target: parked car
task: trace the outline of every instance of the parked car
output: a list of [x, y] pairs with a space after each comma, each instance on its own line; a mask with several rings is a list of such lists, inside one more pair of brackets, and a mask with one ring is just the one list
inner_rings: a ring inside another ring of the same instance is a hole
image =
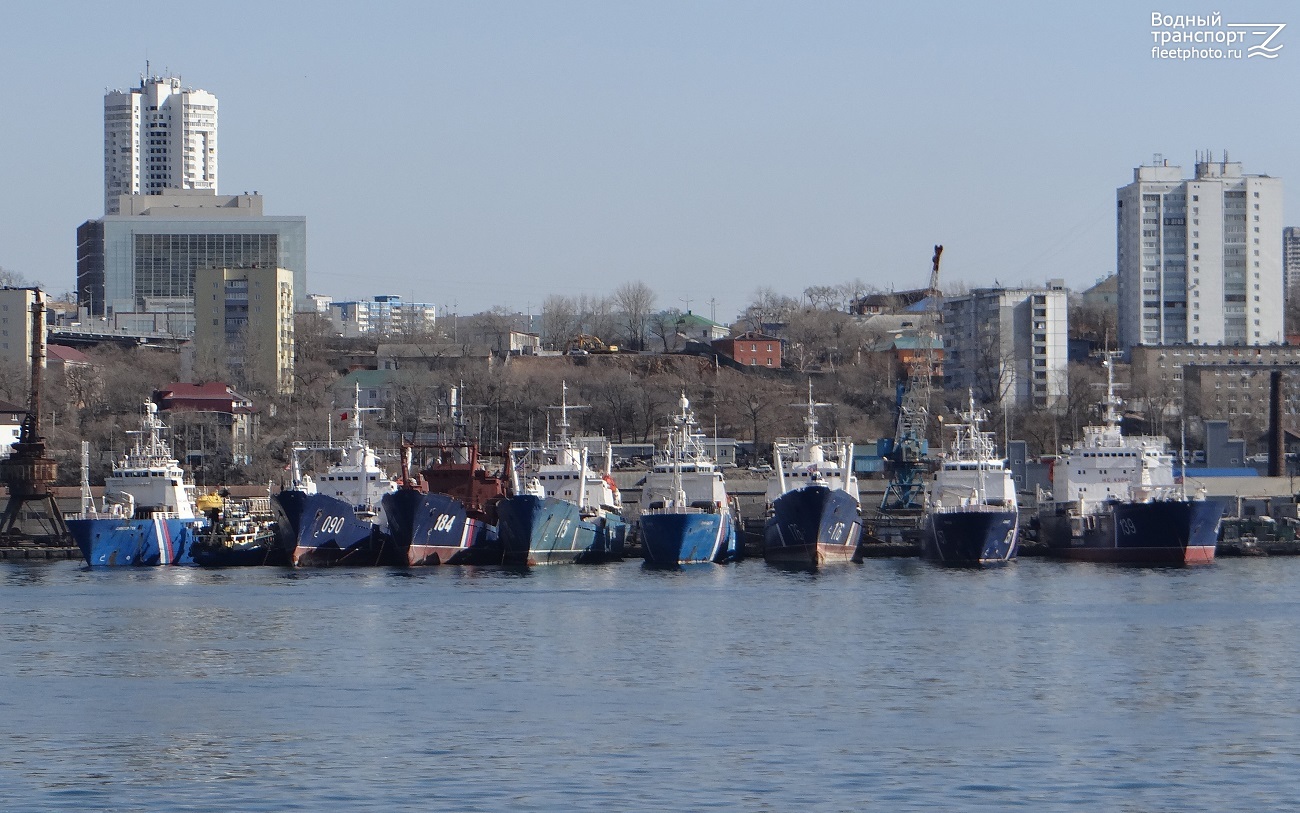
[[752, 473], [761, 474], [769, 474], [773, 472], [773, 467], [766, 463], [761, 463], [757, 465], [749, 467], [749, 471]]

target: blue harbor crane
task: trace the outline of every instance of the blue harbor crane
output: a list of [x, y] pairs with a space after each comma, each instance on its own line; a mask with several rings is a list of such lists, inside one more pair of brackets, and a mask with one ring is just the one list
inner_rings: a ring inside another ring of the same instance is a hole
[[899, 387], [897, 430], [890, 450], [886, 456], [891, 476], [881, 501], [880, 510], [886, 512], [914, 511], [922, 508], [926, 476], [931, 465], [928, 456], [927, 433], [929, 425], [932, 379], [936, 365], [935, 347], [937, 340], [940, 314], [939, 268], [943, 245], [935, 245], [929, 286], [926, 290], [928, 325], [919, 336], [921, 346], [912, 356], [908, 365], [908, 381], [905, 388]]

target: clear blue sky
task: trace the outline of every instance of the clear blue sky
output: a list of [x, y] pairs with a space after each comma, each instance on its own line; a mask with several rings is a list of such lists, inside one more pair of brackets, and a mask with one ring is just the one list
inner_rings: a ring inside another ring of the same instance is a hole
[[[0, 43], [4, 117], [0, 121], [0, 263], [60, 292], [74, 287], [74, 227], [102, 213], [102, 95], [137, 83], [147, 61], [219, 96], [220, 192], [261, 191], [268, 213], [307, 216], [309, 289], [344, 299], [389, 292], [470, 312], [498, 305], [535, 312], [548, 293], [608, 293], [632, 278], [648, 283], [662, 307], [690, 307], [728, 322], [761, 285], [795, 296], [808, 286], [860, 279], [887, 289], [922, 286], [934, 242], [945, 243], [945, 283], [1039, 283], [1052, 276], [1082, 288], [1114, 271], [1114, 190], [1157, 151], [1190, 172], [1196, 149], [1228, 150], [1248, 171], [1283, 177], [1289, 223], [1299, 223], [1300, 8], [1291, 3], [1137, 4], [786, 2], [530, 2], [17, 3], [6, 5]], [[1223, 14], [1223, 22], [1285, 22], [1279, 58], [1186, 62], [1151, 58], [1153, 12]]]

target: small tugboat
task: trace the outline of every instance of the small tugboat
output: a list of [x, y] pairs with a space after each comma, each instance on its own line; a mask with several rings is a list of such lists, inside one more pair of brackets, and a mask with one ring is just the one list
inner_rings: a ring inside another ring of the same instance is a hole
[[405, 563], [412, 566], [446, 564], [502, 564], [504, 553], [495, 528], [497, 503], [506, 495], [502, 477], [490, 475], [481, 464], [478, 443], [470, 439], [459, 405], [459, 388], [452, 388], [449, 398], [451, 434], [436, 446], [423, 448], [433, 456], [422, 469], [420, 482], [410, 482], [404, 470], [402, 486], [382, 498], [388, 533], [399, 559], [405, 554]]
[[1175, 480], [1172, 455], [1165, 437], [1122, 435], [1113, 375], [1113, 356], [1107, 360], [1107, 392], [1102, 425], [1084, 426], [1084, 438], [1054, 462], [1051, 493], [1039, 493], [1038, 525], [1049, 554], [1059, 558], [1099, 562], [1143, 564], [1202, 564], [1214, 561], [1218, 532], [1225, 505], [1222, 501], [1205, 499], [1203, 492], [1189, 499], [1185, 484]]
[[158, 417], [158, 407], [151, 402], [145, 402], [132, 450], [117, 461], [105, 481], [102, 509], [96, 508], [90, 500], [78, 517], [66, 520], [69, 532], [91, 566], [143, 566], [193, 563], [190, 547], [199, 530], [206, 522], [195, 514], [194, 485], [188, 482], [168, 443], [162, 437], [166, 427]]
[[767, 490], [767, 517], [764, 528], [764, 556], [768, 563], [803, 568], [817, 568], [830, 563], [855, 561], [861, 534], [858, 482], [852, 468], [852, 441], [839, 438], [822, 438], [817, 435], [816, 407], [829, 405], [814, 402], [810, 380], [804, 438], [798, 439], [779, 438], [774, 444], [773, 460], [775, 472]]
[[643, 509], [640, 516], [640, 537], [645, 561], [652, 566], [673, 567], [683, 563], [731, 561], [739, 557], [735, 506], [727, 494], [723, 474], [705, 451], [689, 401], [683, 392], [669, 435], [668, 445], [647, 475], [642, 494]]
[[948, 453], [943, 457], [927, 497], [921, 530], [922, 556], [945, 565], [973, 567], [1004, 564], [1015, 557], [1018, 539], [1019, 513], [1014, 480], [1004, 458], [997, 456], [992, 433], [981, 432], [980, 423], [987, 418], [987, 412], [976, 409], [971, 392], [968, 409], [960, 415], [962, 422], [954, 426], [955, 436]]
[[[294, 443], [291, 467], [291, 485], [273, 498], [277, 511], [277, 543], [289, 552], [290, 563], [295, 566], [321, 566], [336, 565], [369, 566], [400, 563], [377, 526], [383, 524], [382, 497], [395, 489], [397, 484], [378, 466], [376, 451], [362, 438], [361, 412], [378, 410], [360, 407], [358, 386], [353, 407], [343, 418], [349, 419], [351, 432], [348, 438], [337, 444], [331, 441]], [[341, 461], [332, 465], [315, 481], [301, 472], [299, 453], [336, 450], [342, 453]]]
[[622, 558], [628, 528], [622, 517], [622, 500], [610, 473], [612, 466], [612, 446], [604, 439], [603, 471], [592, 466], [587, 448], [578, 448], [569, 435], [568, 411], [580, 407], [567, 404], [567, 384], [562, 384], [560, 438], [541, 444], [513, 444], [510, 450], [511, 495], [497, 503], [498, 532], [506, 564], [597, 563]]
[[203, 567], [283, 566], [289, 564], [289, 552], [276, 543], [276, 529], [267, 496], [246, 500], [233, 500], [224, 489], [222, 493], [201, 495], [197, 501], [198, 511], [209, 520], [207, 526], [200, 531], [191, 547], [191, 554], [195, 563]]

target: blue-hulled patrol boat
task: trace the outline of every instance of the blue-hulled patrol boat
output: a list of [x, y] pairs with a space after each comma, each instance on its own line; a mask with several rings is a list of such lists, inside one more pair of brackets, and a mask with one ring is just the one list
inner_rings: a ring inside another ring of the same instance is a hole
[[1225, 506], [1222, 501], [1206, 499], [1203, 491], [1189, 498], [1185, 483], [1175, 479], [1172, 456], [1165, 437], [1122, 435], [1119, 418], [1120, 401], [1114, 393], [1113, 357], [1106, 359], [1107, 387], [1103, 424], [1084, 427], [1084, 438], [1053, 463], [1052, 492], [1038, 494], [1039, 511], [1036, 519], [1050, 555], [1063, 559], [1140, 564], [1204, 564], [1214, 561], [1219, 526]]
[[[273, 498], [277, 509], [278, 543], [288, 551], [290, 565], [304, 566], [401, 564], [386, 537], [377, 530], [384, 523], [382, 497], [398, 487], [379, 465], [377, 452], [362, 437], [362, 412], [381, 410], [360, 407], [358, 386], [351, 412], [343, 414], [351, 430], [349, 436], [341, 442], [299, 442], [294, 444], [291, 466], [291, 485]], [[302, 473], [299, 454], [332, 450], [341, 453], [340, 461], [332, 464], [315, 479]]]
[[969, 408], [960, 415], [962, 421], [952, 427], [955, 434], [952, 444], [942, 458], [927, 493], [921, 531], [922, 556], [944, 565], [973, 567], [1003, 564], [1015, 557], [1018, 543], [1019, 513], [1014, 479], [1005, 459], [997, 455], [992, 433], [981, 432], [980, 423], [987, 418], [987, 411], [976, 409], [972, 393], [968, 393]]
[[628, 527], [622, 516], [622, 499], [611, 475], [613, 449], [606, 438], [585, 438], [586, 443], [599, 445], [600, 468], [594, 465], [589, 445], [579, 446], [569, 434], [568, 411], [583, 407], [567, 404], [567, 384], [562, 383], [559, 437], [541, 444], [512, 443], [509, 463], [512, 494], [497, 504], [498, 533], [506, 564], [594, 563], [622, 559]]
[[650, 565], [669, 567], [684, 563], [731, 561], [739, 557], [736, 506], [728, 496], [723, 475], [705, 449], [689, 401], [683, 392], [679, 400], [679, 412], [673, 416], [667, 445], [646, 477], [642, 492], [642, 510], [639, 518], [640, 540], [645, 561]]
[[814, 402], [810, 380], [805, 424], [806, 432], [804, 438], [778, 438], [774, 444], [773, 461], [775, 470], [767, 491], [767, 517], [764, 527], [764, 557], [769, 563], [804, 568], [817, 568], [826, 564], [856, 560], [861, 533], [858, 480], [852, 469], [853, 445], [849, 439], [818, 437], [816, 408], [830, 405]]

